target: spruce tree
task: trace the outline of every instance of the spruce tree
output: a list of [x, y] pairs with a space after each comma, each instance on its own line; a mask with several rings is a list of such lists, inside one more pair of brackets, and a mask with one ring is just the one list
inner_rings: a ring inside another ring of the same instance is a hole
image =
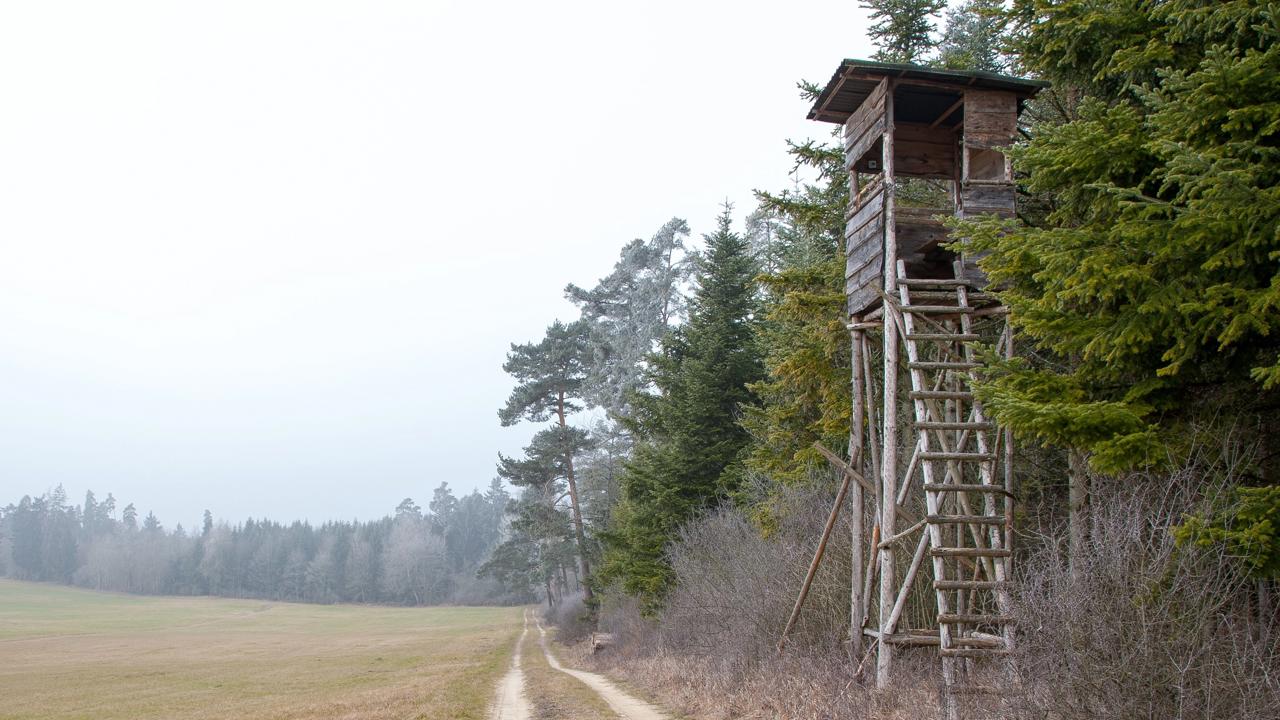
[[783, 219], [786, 230], [784, 246], [779, 250], [780, 268], [762, 277], [766, 291], [765, 321], [761, 325], [760, 336], [767, 376], [753, 387], [761, 402], [748, 410], [744, 422], [754, 438], [748, 465], [778, 481], [793, 482], [806, 480], [814, 467], [826, 467], [826, 461], [813, 449], [814, 440], [836, 449], [847, 443], [852, 398], [849, 390], [851, 353], [845, 311], [843, 237], [844, 213], [848, 198], [848, 177], [841, 148], [810, 143], [790, 148], [798, 164], [817, 170], [817, 180], [794, 191], [760, 193], [761, 207]]
[[1008, 64], [1003, 52], [1003, 28], [1006, 20], [1003, 0], [967, 0], [961, 4], [946, 11], [946, 24], [939, 47], [938, 65], [951, 69], [1003, 72]]
[[1161, 463], [1184, 453], [1193, 436], [1187, 429], [1225, 405], [1245, 440], [1262, 444], [1255, 475], [1267, 483], [1280, 483], [1280, 454], [1273, 449], [1280, 407], [1280, 121], [1280, 36], [1273, 5], [1259, 1], [1172, 0], [1168, 2], [1019, 0], [1014, 9], [1022, 65], [1083, 95], [1074, 118], [1062, 124], [1033, 127], [1030, 141], [1011, 152], [1027, 192], [1047, 200], [1047, 212], [1026, 222], [990, 219], [962, 222], [958, 235], [986, 257], [981, 261], [1023, 338], [1036, 346], [1033, 357], [1002, 365], [984, 377], [977, 390], [991, 414], [1022, 437], [1071, 450], [1072, 539], [1084, 537], [1083, 508], [1088, 496], [1084, 464], [1108, 472]]
[[731, 230], [731, 215], [727, 206], [714, 233], [706, 237], [707, 248], [698, 265], [687, 323], [666, 337], [660, 353], [651, 358], [651, 377], [657, 393], [637, 396], [635, 416], [628, 422], [638, 441], [633, 459], [626, 466], [621, 479], [622, 498], [606, 538], [605, 577], [620, 580], [625, 591], [639, 595], [651, 610], [670, 586], [671, 572], [663, 552], [682, 524], [735, 493], [742, 483], [749, 436], [739, 422], [743, 408], [756, 400], [750, 387], [763, 373], [756, 341], [757, 309], [756, 267], [747, 242]]
[[873, 23], [867, 31], [878, 48], [875, 59], [885, 62], [898, 63], [919, 63], [937, 45], [931, 34], [935, 31], [934, 17], [946, 6], [946, 0], [861, 0], [860, 6], [871, 11]]

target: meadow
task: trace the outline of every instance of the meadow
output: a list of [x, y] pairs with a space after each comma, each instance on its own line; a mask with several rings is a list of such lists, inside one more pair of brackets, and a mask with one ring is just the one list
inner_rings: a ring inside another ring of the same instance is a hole
[[499, 677], [507, 668], [521, 624], [521, 609], [466, 607], [400, 608], [353, 605], [309, 605], [220, 598], [141, 597], [0, 579], [0, 719], [226, 718], [485, 718]]

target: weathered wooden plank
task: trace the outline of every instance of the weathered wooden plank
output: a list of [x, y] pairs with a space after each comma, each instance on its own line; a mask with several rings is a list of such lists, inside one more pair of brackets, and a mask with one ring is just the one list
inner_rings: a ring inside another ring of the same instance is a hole
[[1006, 91], [969, 89], [965, 91], [965, 101], [963, 131], [965, 144], [971, 147], [991, 148], [1007, 145], [1013, 141], [1017, 132], [1017, 97], [1015, 93]]
[[844, 136], [846, 148], [852, 145], [860, 138], [866, 135], [869, 128], [873, 126], [876, 121], [884, 118], [885, 98], [884, 91], [873, 92], [850, 116], [844, 125]]
[[870, 233], [882, 237], [884, 233], [875, 230], [883, 227], [883, 215], [880, 211], [868, 212], [869, 208], [865, 208], [847, 222], [845, 236], [846, 248], [850, 248], [857, 243], [859, 238], [865, 238]]
[[871, 117], [875, 115], [883, 115], [883, 108], [887, 87], [887, 79], [879, 78], [875, 87], [863, 102], [845, 122], [844, 134], [846, 138], [852, 135], [860, 135]]
[[848, 219], [846, 223], [846, 238], [864, 225], [873, 217], [882, 214], [884, 196], [882, 191], [883, 185], [871, 195], [863, 198], [863, 202]]
[[950, 129], [940, 128], [933, 128], [921, 123], [895, 122], [895, 144], [905, 141], [954, 145], [956, 141], [954, 134]]
[[974, 184], [962, 186], [960, 194], [961, 213], [966, 216], [989, 213], [1006, 214], [1014, 214], [1016, 200], [1014, 186], [1010, 184]]
[[867, 227], [867, 232], [855, 243], [849, 243], [846, 255], [846, 277], [853, 277], [857, 271], [873, 258], [883, 254], [883, 236], [881, 227], [878, 223]]
[[896, 176], [934, 177], [949, 178], [953, 176], [958, 154], [958, 144], [954, 134], [948, 129], [932, 129], [925, 125], [916, 123], [895, 123], [894, 141], [895, 145], [894, 162]]
[[868, 126], [864, 134], [847, 142], [846, 147], [846, 169], [851, 169], [873, 149], [883, 134], [886, 120], [882, 113]]
[[[878, 277], [867, 279], [862, 276], [866, 273], [860, 272], [857, 276], [846, 279], [846, 294], [851, 295], [855, 295], [867, 293], [874, 296], [878, 296], [876, 290], [880, 285], [880, 278]], [[879, 272], [879, 263], [875, 263], [873, 266], [869, 266], [868, 270]]]
[[933, 222], [903, 222], [901, 217], [898, 222], [897, 231], [899, 254], [904, 257], [920, 255], [936, 247], [947, 240], [947, 230], [941, 223]]
[[884, 234], [882, 223], [877, 221], [864, 226], [856, 235], [846, 240], [846, 256], [856, 264], [868, 257], [870, 253], [883, 253]]
[[[865, 203], [878, 201], [877, 197], [883, 190], [884, 186], [883, 175], [878, 174], [873, 176], [861, 186], [858, 194], [851, 196], [850, 201], [845, 214], [846, 221], [854, 215], [856, 211], [862, 207]], [[851, 172], [851, 176], [855, 173]]]
[[[873, 253], [862, 266], [847, 274], [846, 279], [846, 292], [860, 292], [869, 288], [880, 288], [883, 284], [883, 253]], [[871, 294], [878, 295], [873, 289]]]
[[880, 303], [880, 294], [875, 287], [868, 285], [852, 286], [846, 285], [847, 311], [850, 316], [860, 314]]
[[879, 121], [884, 121], [884, 106], [883, 97], [877, 102], [869, 100], [859, 107], [845, 124], [844, 143], [846, 148], [851, 147], [873, 127]]
[[846, 286], [861, 287], [869, 283], [879, 283], [879, 276], [882, 266], [882, 253], [871, 253], [869, 257], [859, 266], [851, 268], [847, 265], [846, 276]]
[[884, 131], [887, 120], [885, 113], [888, 81], [882, 78], [866, 99], [850, 116], [846, 122], [844, 128], [846, 159], [846, 168], [851, 168], [872, 149]]
[[918, 222], [923, 223], [927, 222], [940, 223], [943, 221], [935, 219], [941, 216], [945, 217], [954, 214], [954, 209], [950, 207], [907, 207], [899, 206], [897, 209], [897, 218], [899, 222]]
[[968, 88], [964, 91], [966, 122], [967, 127], [967, 116], [973, 113], [995, 113], [1016, 115], [1017, 109], [1017, 96], [1014, 92], [1001, 90]]
[[909, 144], [904, 143], [897, 146], [898, 154], [895, 158], [895, 169], [897, 177], [913, 177], [946, 179], [954, 176], [955, 160], [955, 152], [935, 151], [938, 146], [927, 146], [913, 147]]
[[972, 130], [966, 129], [964, 136], [964, 143], [970, 147], [989, 148], [998, 148], [1007, 146], [1014, 142], [1017, 133], [1016, 122], [1009, 118], [988, 114], [982, 114], [976, 119]]

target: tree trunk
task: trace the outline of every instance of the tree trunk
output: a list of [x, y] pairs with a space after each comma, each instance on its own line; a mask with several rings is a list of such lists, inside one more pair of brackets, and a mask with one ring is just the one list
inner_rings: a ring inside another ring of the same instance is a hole
[[1084, 451], [1073, 449], [1068, 451], [1069, 509], [1069, 563], [1073, 573], [1079, 565], [1085, 550], [1088, 530], [1089, 481], [1086, 456]]
[[[567, 478], [580, 565], [584, 600], [589, 604], [592, 599], [592, 592], [589, 586], [590, 570], [586, 552], [585, 533], [576, 484], [573, 462], [573, 455], [571, 450], [565, 453]], [[559, 391], [557, 410], [559, 424], [562, 429], [567, 428], [565, 409], [564, 391]]]

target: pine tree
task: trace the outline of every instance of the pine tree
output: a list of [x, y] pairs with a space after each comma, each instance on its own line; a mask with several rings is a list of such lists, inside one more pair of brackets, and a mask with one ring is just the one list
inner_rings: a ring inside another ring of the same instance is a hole
[[757, 304], [756, 269], [747, 242], [731, 230], [731, 215], [727, 206], [714, 233], [706, 238], [707, 250], [698, 265], [688, 322], [664, 339], [661, 353], [652, 358], [652, 379], [658, 393], [636, 397], [637, 412], [628, 424], [639, 440], [632, 460], [626, 465], [621, 481], [623, 497], [606, 538], [605, 577], [620, 580], [625, 591], [641, 596], [652, 609], [669, 587], [672, 575], [662, 552], [681, 524], [737, 492], [741, 486], [749, 437], [739, 422], [742, 410], [756, 399], [749, 387], [763, 375], [755, 336]]
[[[581, 321], [566, 325], [558, 321], [549, 327], [543, 340], [535, 344], [512, 345], [503, 369], [519, 381], [498, 416], [505, 427], [523, 419], [539, 422], [554, 418], [561, 432], [568, 432], [567, 416], [582, 408], [588, 348], [587, 325]], [[568, 487], [581, 575], [587, 600], [591, 601], [590, 568], [585, 529], [574, 469], [573, 445], [562, 444], [565, 477]]]
[[589, 290], [570, 284], [565, 289], [566, 297], [580, 308], [590, 341], [587, 359], [586, 396], [592, 405], [602, 407], [615, 416], [626, 416], [629, 412], [627, 400], [631, 394], [641, 389], [644, 382], [644, 360], [683, 311], [684, 299], [681, 291], [693, 266], [684, 246], [690, 230], [683, 219], [673, 218], [662, 226], [649, 241], [635, 240], [623, 247], [612, 272]]
[[137, 531], [137, 512], [133, 503], [128, 503], [122, 511], [122, 521], [124, 526], [127, 531]]

